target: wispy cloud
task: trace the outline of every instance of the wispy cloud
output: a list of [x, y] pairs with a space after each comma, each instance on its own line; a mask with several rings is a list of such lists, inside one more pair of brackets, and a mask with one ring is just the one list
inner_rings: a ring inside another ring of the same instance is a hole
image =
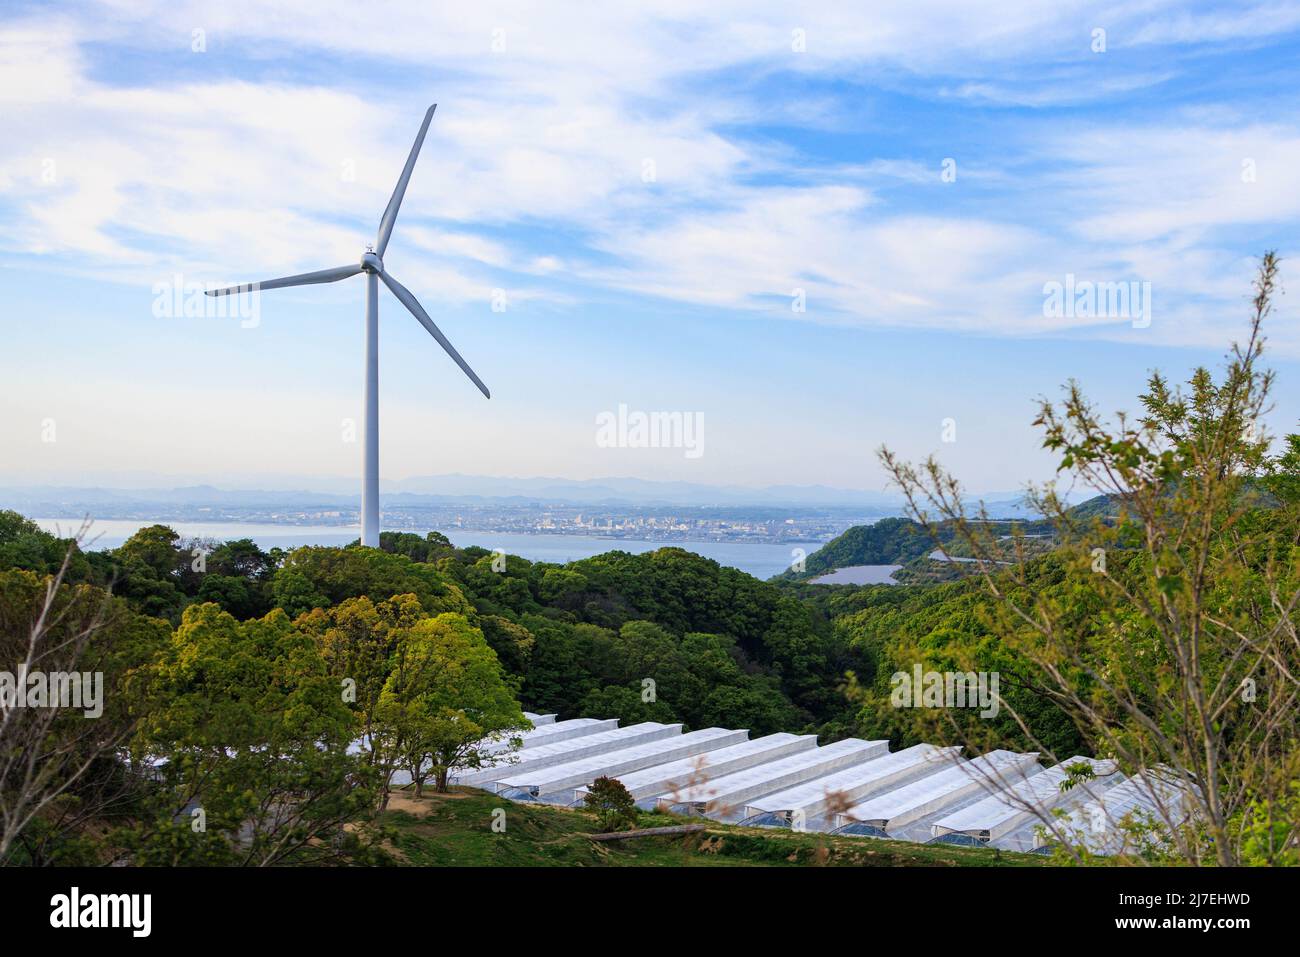
[[[1235, 16], [1155, 2], [1122, 11], [1103, 5], [896, 4], [856, 14], [839, 5], [738, 5], [569, 8], [487, 3], [464, 10], [414, 4], [384, 19], [348, 3], [284, 4], [271, 16], [245, 4], [92, 4], [86, 17], [32, 15], [0, 32], [0, 81], [9, 134], [0, 150], [0, 191], [8, 249], [131, 280], [173, 269], [244, 279], [355, 258], [370, 235], [405, 151], [421, 95], [386, 78], [381, 62], [404, 61], [443, 102], [402, 221], [412, 247], [437, 257], [424, 274], [452, 300], [472, 301], [513, 282], [523, 297], [561, 296], [545, 280], [581, 285], [743, 310], [780, 308], [801, 287], [813, 305], [790, 319], [961, 329], [1002, 336], [1064, 331], [1035, 315], [1035, 288], [1065, 268], [1155, 275], [1174, 310], [1185, 292], [1220, 294], [1240, 279], [1216, 231], [1295, 218], [1300, 142], [1282, 123], [1133, 121], [1062, 120], [1048, 108], [1111, 98], [1179, 75], [1178, 58], [1101, 63], [1088, 42], [1099, 26], [1115, 51], [1254, 42], [1298, 26], [1296, 4], [1260, 3]], [[1009, 136], [1036, 164], [1008, 175], [992, 150], [962, 159], [960, 182], [944, 191], [932, 147], [909, 156], [906, 140], [852, 163], [804, 149], [773, 128], [820, 130], [873, 73], [933, 104], [954, 97], [1040, 112], [1040, 118], [1008, 114]], [[110, 74], [98, 64], [108, 49], [117, 65], [134, 55], [186, 58], [183, 69]], [[338, 69], [276, 71], [273, 54], [326, 56]], [[808, 95], [777, 96], [781, 76], [799, 78]], [[1219, 282], [1200, 271], [1211, 263], [1232, 273]], [[1034, 215], [1045, 194], [1051, 217]]]
[[[1108, 372], [1119, 346], [1221, 348], [1243, 306], [1254, 256], [1271, 245], [1295, 254], [1293, 226], [1300, 213], [1300, 136], [1288, 92], [1296, 82], [1300, 2], [1254, 2], [1230, 11], [1212, 2], [973, 2], [922, 0], [873, 4], [748, 2], [385, 4], [292, 0], [277, 4], [117, 0], [19, 8], [0, 25], [0, 267], [52, 277], [38, 306], [79, 332], [100, 330], [56, 280], [95, 281], [93, 299], [122, 297], [140, 312], [112, 318], [131, 350], [160, 359], [199, 340], [254, 363], [299, 349], [337, 376], [344, 359], [298, 333], [333, 304], [355, 305], [360, 286], [285, 294], [271, 324], [236, 341], [225, 327], [148, 325], [149, 288], [158, 281], [243, 282], [357, 260], [374, 233], [424, 107], [440, 103], [386, 261], [432, 312], [464, 310], [448, 331], [494, 387], [493, 412], [510, 400], [497, 382], [532, 390], [490, 434], [500, 468], [562, 472], [575, 460], [609, 472], [589, 446], [592, 409], [536, 373], [597, 380], [602, 404], [671, 386], [713, 415], [710, 469], [764, 467], [772, 421], [791, 425], [784, 461], [840, 459], [870, 470], [870, 447], [897, 426], [926, 450], [947, 396], [931, 396], [907, 418], [838, 421], [824, 410], [871, 400], [816, 372], [863, 328], [902, 351], [932, 333], [996, 350], [1069, 340], [1061, 355], [1116, 345], [1095, 368]], [[220, 394], [236, 421], [209, 430], [238, 445], [242, 421], [261, 421], [263, 451], [309, 407], [329, 410], [310, 427], [328, 438], [355, 403], [354, 384], [338, 378], [338, 391], [305, 404], [282, 382], [272, 412], [237, 386]], [[1043, 286], [1066, 279], [1150, 283], [1155, 306], [1149, 328], [1122, 318], [1046, 314]], [[108, 407], [126, 423], [147, 387], [106, 404], [88, 386], [81, 396], [8, 398], [14, 434], [34, 444], [31, 417], [79, 418]], [[440, 410], [429, 443], [416, 436], [385, 458], [435, 472], [438, 457], [480, 448], [485, 427]], [[801, 348], [806, 350], [799, 414], [727, 367], [779, 374]], [[152, 424], [139, 417], [113, 435], [104, 459], [124, 465], [149, 452]], [[1300, 357], [1300, 322], [1285, 298], [1269, 334], [1276, 354]], [[1020, 380], [1023, 368], [943, 369], [976, 392], [988, 375]], [[354, 450], [312, 451], [308, 436], [292, 454], [334, 471]], [[424, 394], [407, 396], [403, 421], [417, 434]], [[678, 323], [672, 343], [650, 340], [656, 322]], [[418, 326], [393, 322], [384, 331], [420, 343]], [[792, 470], [745, 480], [801, 481]], [[140, 345], [157, 336], [178, 338], [151, 352]], [[117, 395], [126, 372], [96, 386]], [[760, 332], [781, 344], [744, 349]], [[157, 427], [183, 429], [184, 411]], [[863, 484], [850, 473], [816, 479]], [[488, 309], [503, 294], [510, 312]], [[851, 455], [835, 444], [853, 434]]]

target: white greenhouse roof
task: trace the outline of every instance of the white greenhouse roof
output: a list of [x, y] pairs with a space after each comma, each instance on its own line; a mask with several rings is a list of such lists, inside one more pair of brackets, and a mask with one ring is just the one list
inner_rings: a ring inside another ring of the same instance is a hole
[[929, 814], [937, 812], [967, 796], [996, 788], [1008, 774], [1023, 773], [1036, 764], [1037, 753], [1020, 754], [1004, 750], [996, 750], [970, 761], [963, 760], [954, 766], [870, 799], [837, 816], [837, 823], [844, 824], [858, 822], [882, 828], [901, 827]]
[[888, 740], [871, 741], [849, 738], [730, 774], [689, 788], [676, 797], [675, 806], [684, 805], [707, 814], [728, 815], [741, 808], [751, 799], [821, 776], [851, 765], [859, 764], [888, 751]]
[[691, 756], [744, 741], [748, 731], [708, 728], [585, 758], [549, 768], [509, 773], [496, 783], [498, 790], [520, 789], [535, 796], [563, 795], [563, 802], [568, 803], [574, 799], [574, 789], [590, 784], [600, 777], [618, 778], [622, 774], [658, 764]]
[[681, 724], [668, 725], [655, 722], [645, 722], [623, 728], [617, 728], [551, 744], [545, 744], [509, 755], [503, 755], [501, 760], [492, 767], [457, 775], [454, 783], [462, 785], [485, 786], [521, 769], [533, 770], [565, 763], [579, 758], [610, 751], [649, 741], [680, 734]]
[[603, 731], [612, 730], [618, 728], [618, 719], [599, 720], [583, 718], [584, 719], [572, 719], [543, 725], [523, 734], [522, 748], [526, 749], [544, 744], [550, 744]]
[[1033, 773], [1017, 781], [1007, 781], [1011, 785], [1004, 791], [990, 795], [975, 803], [955, 811], [932, 823], [932, 833], [936, 836], [952, 833], [961, 833], [985, 841], [994, 840], [1012, 831], [1030, 819], [1047, 812], [1069, 799], [1076, 791], [1086, 786], [1086, 781], [1070, 791], [1061, 791], [1061, 784], [1067, 776], [1067, 769], [1081, 763], [1090, 766], [1098, 780], [1117, 773], [1116, 762], [1076, 756], [1039, 773]]
[[[618, 719], [599, 720], [595, 719], [573, 719], [571, 720], [549, 724], [513, 735], [521, 741], [519, 750], [532, 748], [544, 744], [550, 744], [606, 730], [611, 730], [617, 727]], [[487, 754], [501, 754], [512, 750], [510, 737], [505, 737], [492, 742], [483, 749]]]
[[[714, 779], [730, 773], [770, 762], [788, 755], [815, 749], [816, 735], [796, 735], [782, 732], [768, 735], [690, 757], [628, 773], [619, 779], [636, 800], [681, 792], [694, 784]], [[581, 797], [584, 787], [577, 790], [576, 797]]]
[[1082, 835], [1082, 844], [1096, 853], [1116, 853], [1126, 848], [1132, 838], [1121, 827], [1126, 820], [1154, 822], [1164, 826], [1167, 817], [1175, 826], [1187, 818], [1188, 810], [1186, 787], [1161, 767], [1151, 771], [1138, 773], [1105, 792], [1101, 797], [1084, 805], [1072, 813], [1067, 828], [1067, 839], [1075, 839]]
[[819, 778], [751, 800], [745, 807], [745, 817], [766, 813], [778, 813], [788, 817], [801, 813], [805, 821], [823, 816], [832, 802], [859, 802], [869, 796], [910, 781], [922, 775], [949, 768], [959, 755], [960, 746], [940, 749], [928, 744], [920, 744], [897, 752], [884, 755]]
[[[510, 799], [565, 804], [580, 801], [596, 777], [619, 779], [637, 802], [667, 805], [718, 820], [797, 826], [820, 832], [833, 829], [913, 841], [950, 840], [1024, 851], [1054, 839], [1074, 840], [1103, 855], [1125, 851], [1128, 838], [1120, 824], [1130, 813], [1164, 822], [1157, 810], [1157, 795], [1175, 824], [1193, 811], [1187, 790], [1167, 768], [1155, 767], [1126, 780], [1113, 762], [1076, 756], [1044, 771], [1035, 754], [996, 750], [969, 761], [960, 756], [961, 748], [921, 744], [890, 754], [887, 742], [848, 738], [818, 748], [816, 736], [776, 733], [748, 741], [748, 731], [709, 728], [682, 734], [683, 725], [646, 722], [618, 729], [618, 719], [556, 719], [555, 715], [527, 715], [536, 726], [522, 735], [518, 750], [505, 743], [489, 767], [452, 774], [452, 783], [488, 788]], [[1070, 767], [1087, 762], [1095, 776], [1066, 791], [1059, 789]], [[1050, 813], [1049, 835], [1038, 824]]]

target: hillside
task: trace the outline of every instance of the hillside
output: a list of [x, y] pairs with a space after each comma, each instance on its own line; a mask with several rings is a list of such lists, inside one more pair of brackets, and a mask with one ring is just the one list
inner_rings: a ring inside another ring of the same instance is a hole
[[[839, 569], [862, 565], [899, 565], [908, 566], [895, 575], [896, 580], [907, 583], [950, 580], [959, 576], [955, 570], [927, 560], [927, 556], [936, 549], [936, 539], [957, 556], [963, 555], [962, 543], [956, 541], [953, 527], [947, 522], [937, 524], [935, 535], [931, 535], [922, 525], [908, 518], [886, 518], [870, 525], [854, 526], [828, 542], [807, 558], [803, 571], [787, 570], [772, 581], [810, 581]], [[1050, 545], [1054, 531], [1051, 521], [1041, 520], [998, 520], [990, 523], [995, 533], [1009, 535], [1015, 532], [1031, 538], [1043, 538], [1045, 546]], [[1071, 508], [1067, 514], [1080, 521], [1113, 515], [1116, 507], [1109, 495], [1099, 495]]]
[[[394, 864], [416, 866], [856, 866], [879, 867], [908, 866], [1040, 866], [1052, 864], [1048, 857], [948, 845], [929, 846], [868, 838], [851, 838], [774, 829], [740, 827], [643, 811], [637, 826], [652, 827], [685, 823], [708, 823], [707, 830], [685, 835], [596, 843], [588, 838], [600, 829], [592, 813], [534, 804], [514, 804], [475, 789], [456, 789], [447, 795], [428, 794], [419, 801], [398, 795], [379, 821], [390, 833], [384, 845]], [[491, 830], [494, 810], [506, 806], [505, 831]]]

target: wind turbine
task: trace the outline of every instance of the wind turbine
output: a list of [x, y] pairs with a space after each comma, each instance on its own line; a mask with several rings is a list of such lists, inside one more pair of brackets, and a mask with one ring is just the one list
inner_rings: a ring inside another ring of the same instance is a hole
[[485, 397], [490, 398], [490, 391], [439, 329], [413, 295], [384, 268], [383, 259], [414, 166], [436, 108], [435, 103], [427, 111], [402, 172], [380, 222], [376, 241], [373, 247], [368, 246], [359, 263], [302, 274], [208, 291], [210, 297], [278, 288], [336, 282], [364, 272], [367, 278], [364, 406], [365, 418], [363, 464], [361, 544], [378, 548], [380, 531], [378, 452], [378, 283], [380, 279], [475, 384]]

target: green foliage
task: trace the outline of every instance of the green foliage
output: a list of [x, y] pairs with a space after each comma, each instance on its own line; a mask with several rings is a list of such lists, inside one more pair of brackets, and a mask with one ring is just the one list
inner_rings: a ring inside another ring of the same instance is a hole
[[870, 525], [852, 527], [825, 544], [806, 559], [802, 573], [787, 569], [779, 578], [794, 580], [814, 578], [840, 568], [860, 565], [905, 564], [932, 551], [935, 546], [923, 525], [905, 518], [884, 518]]
[[446, 792], [448, 775], [453, 766], [478, 768], [494, 743], [513, 731], [522, 731], [530, 727], [501, 672], [500, 662], [481, 634], [463, 615], [444, 613], [434, 618], [424, 618], [401, 630], [394, 649], [393, 666], [384, 683], [375, 710], [375, 735], [398, 756], [415, 783], [417, 798], [428, 775], [435, 778], [438, 791]]
[[364, 595], [374, 599], [381, 599], [400, 594], [414, 594], [426, 611], [468, 614], [473, 610], [459, 587], [432, 565], [414, 561], [406, 556], [369, 548], [302, 547], [289, 553], [275, 577], [272, 590], [277, 604], [292, 614], [307, 610], [302, 606], [325, 607]]
[[[33, 522], [12, 510], [0, 510], [0, 569], [12, 568], [23, 569], [43, 574], [53, 574], [58, 570], [73, 543], [70, 539], [62, 539], [43, 531]], [[85, 559], [77, 549], [73, 554], [74, 572], [71, 580], [83, 580], [88, 566]]]
[[117, 551], [123, 562], [138, 563], [152, 571], [155, 577], [161, 580], [176, 578], [180, 572], [181, 557], [177, 547], [181, 537], [168, 526], [157, 524], [140, 529], [128, 538]]
[[368, 740], [371, 736], [378, 702], [393, 665], [393, 659], [400, 637], [427, 615], [415, 594], [406, 594], [376, 603], [366, 596], [348, 599], [329, 609], [315, 609], [300, 616], [295, 623], [295, 629], [311, 638], [330, 675], [347, 691], [344, 700], [355, 717], [357, 732]]
[[268, 864], [328, 858], [343, 826], [373, 804], [362, 759], [348, 750], [354, 731], [353, 719], [310, 636], [296, 630], [282, 610], [242, 624], [212, 603], [188, 607], [169, 647], [152, 669], [150, 702], [131, 750], [136, 764], [165, 759], [158, 769], [158, 788], [149, 803], [145, 826], [123, 837], [138, 864], [208, 863]]
[[572, 603], [588, 589], [588, 580], [580, 573], [562, 568], [553, 567], [545, 569], [538, 587], [538, 597], [545, 604], [558, 607], [564, 607]]
[[380, 535], [380, 551], [401, 555], [421, 563], [430, 562], [455, 550], [447, 536], [435, 531], [430, 531], [423, 537], [413, 533], [384, 531]]
[[[148, 706], [141, 674], [169, 643], [170, 630], [165, 623], [135, 613], [127, 603], [94, 586], [63, 584], [51, 589], [55, 579], [21, 569], [0, 570], [0, 663], [10, 672], [33, 651], [33, 670], [103, 676], [97, 696], [94, 677], [80, 708], [15, 708], [4, 713], [0, 738], [0, 864], [21, 863], [41, 865], [98, 863], [105, 848], [101, 833], [85, 831], [85, 820], [104, 820], [129, 805], [135, 784], [116, 757]], [[34, 631], [42, 636], [32, 645]], [[98, 697], [97, 710], [89, 698]]]
[[1263, 328], [1278, 281], [1278, 259], [1270, 252], [1260, 262], [1247, 341], [1234, 345], [1220, 377], [1198, 367], [1183, 388], [1174, 388], [1157, 372], [1149, 378], [1141, 417], [1099, 415], [1076, 382], [1067, 383], [1061, 403], [1042, 400], [1037, 423], [1071, 485], [1105, 490], [1118, 508], [1109, 520], [1082, 521], [1049, 486], [1035, 494], [1036, 506], [1053, 521], [1058, 549], [1037, 562], [1005, 561], [1010, 547], [980, 519], [965, 516], [959, 483], [932, 458], [917, 468], [883, 450], [880, 456], [918, 516], [927, 509], [939, 514], [982, 561], [978, 578], [988, 635], [1022, 684], [1059, 704], [1092, 753], [1114, 757], [1126, 773], [1158, 766], [1162, 778], [1181, 790], [1189, 825], [1162, 829], [1138, 820], [1130, 834], [1139, 859], [1225, 866], [1282, 858], [1300, 834], [1293, 784], [1298, 765], [1296, 696], [1300, 670], [1295, 609], [1300, 601], [1300, 531], [1292, 494], [1296, 444], [1290, 441], [1275, 458], [1259, 422], [1269, 407], [1273, 373], [1261, 368]]
[[632, 795], [619, 780], [607, 777], [598, 777], [584, 796], [584, 807], [595, 813], [602, 829], [606, 832], [634, 828], [637, 821], [637, 809]]
[[[935, 586], [886, 586], [870, 589], [858, 596], [857, 609], [835, 619], [843, 640], [856, 648], [865, 666], [854, 674], [853, 696], [860, 704], [858, 728], [865, 738], [888, 738], [901, 748], [926, 741], [961, 743], [972, 735], [1009, 749], [1036, 750], [1046, 745], [1056, 754], [1075, 754], [1084, 746], [1079, 732], [1063, 711], [1038, 686], [1030, 669], [999, 642], [992, 614], [993, 602], [972, 579]], [[1000, 695], [1013, 707], [1003, 708], [994, 720], [981, 718], [975, 709], [944, 713], [944, 719], [956, 725], [936, 727], [932, 714], [890, 706], [891, 678], [897, 671], [910, 674], [917, 663], [926, 671], [978, 671], [999, 673]], [[1061, 589], [1060, 568], [1047, 559], [1032, 565], [1033, 587], [1046, 590]], [[1027, 735], [1013, 715], [1019, 713], [1031, 731]]]

